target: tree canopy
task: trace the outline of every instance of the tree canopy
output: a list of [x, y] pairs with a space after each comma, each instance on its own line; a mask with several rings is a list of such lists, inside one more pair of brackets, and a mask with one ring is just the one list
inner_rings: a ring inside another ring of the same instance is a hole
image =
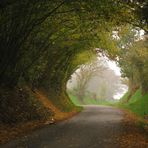
[[[147, 31], [147, 5], [146, 1], [139, 1], [107, 0], [89, 0], [85, 1], [81, 0], [60, 0], [62, 1], [56, 0], [52, 1], [48, 0], [6, 0], [0, 2], [0, 70], [0, 87], [13, 87], [19, 84], [23, 81], [34, 88], [42, 88], [48, 91], [52, 100], [58, 105], [63, 103], [65, 99], [68, 102], [66, 106], [73, 106], [69, 100], [66, 93], [66, 83], [79, 64], [81, 64], [85, 62], [83, 55], [91, 55], [96, 52], [95, 48], [100, 47], [110, 58], [114, 59], [117, 56], [119, 49], [116, 43], [112, 38], [112, 32], [121, 26], [125, 26], [126, 24], [130, 24], [134, 27], [139, 27]], [[132, 52], [137, 52], [137, 45], [134, 51]], [[142, 64], [146, 61], [140, 61]], [[143, 75], [145, 75], [145, 71], [143, 71]], [[135, 61], [134, 64], [136, 67]], [[85, 54], [90, 53], [92, 54]]]

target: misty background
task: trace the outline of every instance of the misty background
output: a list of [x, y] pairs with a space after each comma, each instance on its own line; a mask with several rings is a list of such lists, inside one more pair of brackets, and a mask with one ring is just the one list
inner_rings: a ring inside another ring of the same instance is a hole
[[[96, 60], [92, 61], [91, 64], [80, 65], [78, 69], [76, 71], [71, 77], [67, 84], [67, 91], [70, 97], [74, 103], [87, 104], [95, 104], [100, 102], [101, 101], [115, 101], [119, 99], [126, 93], [128, 89], [127, 82], [128, 80], [121, 78], [120, 68], [118, 66], [115, 62], [110, 60], [105, 56], [99, 56]], [[87, 79], [84, 87], [80, 86], [83, 81], [84, 77], [88, 77], [87, 73], [91, 73]], [[93, 71], [91, 68], [93, 64]]]

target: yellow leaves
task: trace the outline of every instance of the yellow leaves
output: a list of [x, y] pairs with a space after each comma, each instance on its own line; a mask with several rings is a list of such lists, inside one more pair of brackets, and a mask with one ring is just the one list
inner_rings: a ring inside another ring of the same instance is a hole
[[124, 111], [125, 113], [125, 117], [123, 121], [123, 125], [124, 131], [120, 137], [118, 137], [118, 140], [120, 144], [120, 148], [124, 148], [127, 147], [125, 148], [137, 147], [141, 148], [148, 147], [148, 143], [147, 138], [143, 133], [141, 129], [137, 126], [136, 125], [137, 122], [140, 122], [141, 119], [132, 113], [130, 112]]
[[75, 58], [73, 62], [74, 65], [78, 65], [91, 61], [96, 55], [90, 50], [86, 50], [84, 51], [83, 51], [79, 53], [75, 56]]
[[72, 33], [71, 38], [75, 39], [79, 39], [81, 36], [81, 34], [76, 33], [78, 34], [73, 34]]
[[105, 50], [109, 55], [116, 55], [119, 50], [117, 46], [115, 41], [114, 41], [111, 33], [109, 32], [102, 31], [101, 33], [100, 31], [100, 41], [98, 43], [99, 48], [101, 48]]
[[135, 43], [131, 49], [132, 51], [133, 49], [133, 53], [135, 51], [138, 57], [142, 60], [147, 59], [148, 55], [148, 46], [146, 46], [144, 41], [139, 41]]
[[121, 26], [119, 30], [118, 28], [118, 34], [119, 36], [123, 36], [129, 34], [129, 33], [131, 30], [130, 26], [128, 25], [124, 25], [126, 26]]

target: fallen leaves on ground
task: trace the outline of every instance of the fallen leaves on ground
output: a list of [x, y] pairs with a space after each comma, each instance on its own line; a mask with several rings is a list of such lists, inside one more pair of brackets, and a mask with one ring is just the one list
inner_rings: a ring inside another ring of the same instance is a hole
[[32, 121], [24, 123], [16, 124], [18, 125], [13, 126], [2, 124], [0, 124], [0, 144], [5, 143], [17, 137], [19, 137], [25, 135], [31, 131], [35, 130], [36, 129], [44, 126], [47, 125], [67, 119], [75, 115], [75, 114], [79, 112], [76, 110], [71, 111], [73, 112], [63, 112], [61, 111], [53, 105], [53, 104], [41, 91], [36, 91], [35, 96], [36, 94], [37, 99], [48, 109], [53, 111], [54, 115], [53, 117], [46, 120], [40, 120]]
[[134, 114], [130, 112], [126, 111], [124, 111], [125, 113], [125, 117], [123, 121], [123, 131], [121, 135], [118, 139], [118, 140], [120, 144], [120, 148], [148, 148], [148, 133], [145, 129], [140, 126], [139, 125], [140, 122], [145, 122], [141, 120], [144, 120], [138, 117]]

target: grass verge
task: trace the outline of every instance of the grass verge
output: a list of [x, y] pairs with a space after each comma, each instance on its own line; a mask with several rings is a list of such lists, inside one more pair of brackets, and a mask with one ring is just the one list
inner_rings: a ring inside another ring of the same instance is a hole
[[121, 98], [120, 102], [114, 105], [116, 106], [123, 109], [127, 112], [133, 116], [131, 117], [134, 117], [136, 124], [143, 128], [147, 131], [148, 131], [148, 94], [142, 95], [141, 90], [139, 89], [129, 98], [128, 98], [130, 94], [128, 91], [126, 94], [122, 97], [124, 98]]

